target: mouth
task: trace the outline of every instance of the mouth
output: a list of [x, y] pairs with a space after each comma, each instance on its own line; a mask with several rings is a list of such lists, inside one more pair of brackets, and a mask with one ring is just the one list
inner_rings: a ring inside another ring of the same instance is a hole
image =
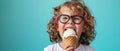
[[65, 29], [64, 27], [64, 32], [68, 29], [73, 29], [76, 33], [76, 29], [71, 27], [66, 27]]

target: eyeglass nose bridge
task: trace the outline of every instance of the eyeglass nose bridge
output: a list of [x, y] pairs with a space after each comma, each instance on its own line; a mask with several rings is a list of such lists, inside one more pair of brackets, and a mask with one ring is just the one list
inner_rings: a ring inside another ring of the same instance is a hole
[[71, 21], [71, 22], [75, 24], [74, 20], [72, 19], [76, 16], [68, 16], [69, 18], [67, 22], [65, 23], [69, 23], [70, 19]]
[[69, 16], [70, 19], [74, 19], [72, 18], [76, 16]]

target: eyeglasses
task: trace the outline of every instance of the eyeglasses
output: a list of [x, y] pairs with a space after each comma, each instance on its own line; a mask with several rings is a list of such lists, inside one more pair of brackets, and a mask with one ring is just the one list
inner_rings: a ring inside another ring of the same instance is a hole
[[61, 15], [59, 16], [58, 17], [59, 21], [64, 24], [65, 24], [71, 19], [73, 20], [71, 21], [75, 24], [80, 24], [82, 22], [83, 18], [83, 16], [73, 16], [65, 15]]

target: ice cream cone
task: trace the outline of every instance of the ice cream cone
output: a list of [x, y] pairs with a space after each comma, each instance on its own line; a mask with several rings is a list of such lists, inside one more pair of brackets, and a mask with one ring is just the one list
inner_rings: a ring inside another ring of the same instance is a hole
[[74, 36], [70, 36], [66, 38], [63, 40], [63, 41], [66, 47], [67, 46], [71, 46], [75, 48], [76, 48], [76, 39], [78, 39]]
[[65, 47], [71, 46], [75, 48], [76, 48], [77, 36], [74, 30], [73, 29], [69, 29], [65, 31], [63, 35], [63, 40]]

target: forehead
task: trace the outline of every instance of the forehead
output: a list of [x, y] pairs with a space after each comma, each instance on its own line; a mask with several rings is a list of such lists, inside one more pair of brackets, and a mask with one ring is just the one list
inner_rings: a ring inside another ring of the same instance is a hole
[[78, 8], [73, 6], [69, 7], [65, 6], [61, 6], [60, 10], [60, 14], [64, 14], [72, 16], [75, 15], [82, 15], [82, 11], [83, 13], [82, 8], [81, 10], [79, 6]]

